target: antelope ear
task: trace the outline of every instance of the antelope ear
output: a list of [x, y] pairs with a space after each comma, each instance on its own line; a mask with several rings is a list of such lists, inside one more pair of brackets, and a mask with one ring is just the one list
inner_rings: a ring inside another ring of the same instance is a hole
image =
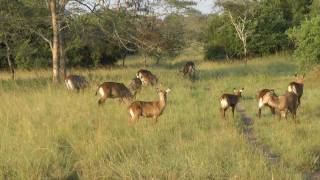
[[305, 78], [305, 75], [307, 74], [303, 73], [302, 78]]
[[236, 88], [233, 88], [233, 91], [236, 92], [237, 91]]
[[166, 91], [166, 93], [168, 93], [172, 90], [168, 88]]
[[297, 77], [297, 73], [296, 74], [295, 72], [294, 77]]
[[161, 89], [159, 87], [155, 87], [155, 88], [157, 92]]

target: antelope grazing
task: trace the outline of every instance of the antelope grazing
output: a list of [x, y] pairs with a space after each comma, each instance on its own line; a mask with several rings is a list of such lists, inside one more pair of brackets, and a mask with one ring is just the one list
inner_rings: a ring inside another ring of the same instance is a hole
[[136, 101], [131, 104], [128, 108], [131, 118], [129, 121], [130, 124], [133, 124], [139, 120], [140, 116], [146, 117], [149, 118], [154, 118], [156, 123], [158, 118], [163, 112], [166, 106], [167, 100], [167, 94], [172, 90], [168, 89], [166, 90], [158, 90], [159, 97], [159, 101], [146, 102], [144, 101]]
[[257, 97], [258, 101], [259, 99], [258, 110], [258, 117], [261, 118], [261, 111], [262, 107], [266, 106], [269, 107], [272, 114], [275, 114], [275, 108], [264, 102], [263, 100], [268, 92], [276, 96], [276, 95], [273, 89], [263, 89], [259, 91]]
[[298, 97], [295, 93], [291, 92], [287, 92], [283, 95], [278, 97], [271, 91], [267, 92], [266, 92], [261, 101], [261, 103], [266, 104], [267, 104], [271, 107], [276, 109], [279, 114], [279, 121], [283, 116], [286, 120], [287, 116], [287, 112], [289, 111], [292, 115], [292, 118], [295, 119], [296, 117], [296, 113], [298, 105]]
[[129, 102], [131, 101], [133, 96], [132, 95], [130, 91], [123, 83], [109, 82], [105, 82], [97, 86], [96, 96], [99, 93], [101, 97], [100, 98], [98, 102], [98, 105], [102, 105], [106, 100], [108, 98], [120, 98], [121, 101]]
[[234, 118], [234, 111], [236, 106], [239, 101], [239, 100], [242, 96], [241, 95], [244, 89], [244, 88], [238, 90], [234, 88], [234, 94], [223, 94], [220, 98], [220, 104], [221, 106], [220, 111], [224, 119], [225, 119], [225, 114], [226, 110], [230, 107], [232, 108], [232, 113]]
[[88, 85], [88, 83], [83, 76], [75, 75], [70, 75], [65, 77], [65, 84], [68, 90], [75, 90], [75, 88], [78, 92], [80, 89], [83, 89], [87, 87]]
[[143, 85], [147, 85], [151, 84], [153, 86], [157, 84], [158, 82], [158, 80], [156, 76], [149, 71], [144, 69], [142, 69], [138, 71], [136, 75], [136, 77], [140, 79]]
[[182, 72], [184, 77], [187, 75], [188, 75], [190, 79], [194, 79], [195, 77], [195, 71], [196, 71], [194, 62], [190, 61], [188, 61], [184, 66], [182, 70], [179, 72]]
[[132, 79], [129, 85], [129, 89], [131, 90], [133, 97], [135, 97], [137, 93], [141, 90], [142, 84], [141, 80], [138, 78], [136, 77]]
[[298, 106], [299, 106], [301, 102], [300, 100], [303, 94], [304, 84], [304, 80], [305, 74], [301, 75], [294, 74], [296, 79], [293, 83], [292, 81], [288, 86], [288, 92], [292, 92], [296, 94], [298, 98]]

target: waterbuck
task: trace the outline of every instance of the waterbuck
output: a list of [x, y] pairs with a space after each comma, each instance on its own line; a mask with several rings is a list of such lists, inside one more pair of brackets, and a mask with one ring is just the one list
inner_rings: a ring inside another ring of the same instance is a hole
[[135, 97], [138, 92], [140, 92], [142, 85], [142, 83], [140, 79], [136, 77], [132, 79], [129, 85], [129, 88], [132, 93], [133, 97]]
[[136, 77], [140, 79], [143, 85], [149, 85], [149, 84], [153, 86], [157, 84], [158, 82], [158, 80], [156, 76], [149, 71], [144, 69], [141, 69], [137, 72]]
[[123, 83], [111, 82], [105, 82], [97, 86], [96, 96], [99, 93], [101, 97], [100, 98], [98, 102], [98, 105], [102, 105], [106, 100], [108, 98], [120, 98], [121, 101], [130, 102], [132, 101], [132, 97], [133, 97], [130, 91]]
[[298, 105], [298, 97], [295, 93], [291, 92], [287, 92], [283, 95], [278, 97], [271, 91], [267, 92], [266, 92], [261, 101], [261, 103], [266, 104], [268, 104], [270, 107], [275, 108], [279, 115], [279, 121], [283, 116], [286, 120], [287, 116], [287, 112], [289, 111], [292, 115], [292, 118], [295, 119], [296, 117], [296, 113]]
[[225, 120], [225, 114], [226, 110], [230, 107], [232, 108], [232, 113], [234, 118], [234, 111], [236, 106], [239, 101], [239, 99], [243, 96], [241, 95], [244, 89], [245, 88], [239, 89], [235, 89], [234, 87], [234, 94], [223, 94], [220, 98], [220, 104], [221, 106], [220, 111], [222, 115], [222, 116]]
[[196, 71], [194, 62], [190, 61], [186, 62], [186, 63], [183, 68], [180, 72], [182, 72], [184, 77], [187, 75], [188, 75], [190, 79], [194, 79], [195, 77], [195, 75]]
[[296, 94], [298, 98], [298, 106], [299, 106], [301, 102], [300, 100], [303, 94], [304, 84], [304, 80], [305, 74], [301, 75], [295, 74], [295, 76], [296, 80], [292, 82], [288, 85], [288, 92], [292, 92]]
[[131, 104], [128, 108], [131, 118], [129, 119], [129, 123], [132, 124], [133, 124], [139, 120], [140, 116], [150, 118], [154, 118], [156, 124], [158, 118], [163, 112], [166, 106], [167, 100], [167, 94], [172, 90], [168, 89], [166, 90], [158, 90], [159, 100], [160, 101], [153, 101], [149, 102], [143, 101], [136, 101]]
[[257, 96], [258, 102], [259, 100], [258, 109], [258, 117], [261, 118], [261, 111], [262, 107], [266, 106], [270, 108], [271, 113], [274, 115], [275, 113], [275, 108], [270, 106], [270, 105], [264, 102], [263, 101], [263, 100], [266, 95], [266, 93], [270, 92], [271, 93], [276, 96], [276, 95], [273, 89], [263, 89], [259, 91]]
[[87, 87], [88, 85], [88, 83], [84, 77], [79, 75], [69, 75], [65, 77], [65, 84], [68, 90], [75, 90], [80, 91], [78, 90], [83, 89]]

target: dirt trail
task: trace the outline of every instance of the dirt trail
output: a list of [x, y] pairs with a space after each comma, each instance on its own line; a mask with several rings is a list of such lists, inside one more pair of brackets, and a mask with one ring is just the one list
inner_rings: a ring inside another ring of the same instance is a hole
[[[276, 163], [280, 161], [280, 155], [276, 153], [272, 152], [272, 151], [269, 146], [263, 143], [259, 140], [255, 131], [253, 127], [254, 120], [246, 114], [245, 109], [241, 104], [238, 104], [237, 108], [236, 109], [237, 111], [240, 115], [242, 122], [242, 131], [249, 143], [261, 152], [266, 156], [270, 163]], [[305, 179], [310, 180], [320, 180], [320, 172], [308, 173], [310, 172], [302, 172], [302, 174], [304, 174]], [[290, 165], [285, 165], [288, 166]]]

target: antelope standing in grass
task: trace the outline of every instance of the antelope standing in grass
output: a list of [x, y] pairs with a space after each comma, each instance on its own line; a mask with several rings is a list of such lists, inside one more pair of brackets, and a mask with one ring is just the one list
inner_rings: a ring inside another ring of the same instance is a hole
[[167, 100], [167, 94], [172, 90], [168, 89], [166, 90], [158, 90], [159, 100], [160, 101], [145, 102], [147, 101], [136, 101], [131, 104], [128, 108], [129, 112], [131, 117], [129, 121], [130, 124], [133, 124], [139, 120], [140, 116], [150, 118], [154, 118], [155, 122], [156, 123], [159, 116], [162, 115], [163, 112], [166, 106]]
[[105, 82], [97, 86], [96, 96], [99, 93], [101, 97], [100, 98], [98, 102], [98, 105], [102, 105], [108, 98], [120, 98], [121, 101], [129, 102], [132, 101], [133, 96], [132, 95], [130, 91], [123, 83], [109, 82]]
[[129, 88], [131, 91], [134, 98], [138, 92], [140, 92], [142, 85], [142, 83], [140, 79], [136, 77], [132, 79], [129, 85]]
[[258, 101], [259, 99], [258, 110], [258, 117], [261, 118], [261, 111], [262, 107], [266, 106], [269, 107], [272, 114], [275, 114], [275, 108], [271, 106], [265, 102], [263, 102], [263, 100], [268, 92], [269, 92], [276, 96], [276, 95], [273, 89], [263, 89], [259, 91], [257, 97]]
[[225, 114], [226, 110], [230, 107], [232, 108], [232, 114], [234, 118], [234, 111], [236, 106], [239, 101], [239, 99], [243, 96], [241, 95], [244, 89], [244, 88], [238, 90], [234, 88], [234, 94], [223, 94], [220, 98], [220, 104], [221, 106], [220, 111], [222, 115], [222, 116], [225, 120]]
[[303, 94], [304, 84], [304, 80], [305, 74], [301, 75], [294, 74], [296, 79], [293, 83], [292, 81], [288, 86], [288, 92], [292, 92], [296, 94], [298, 98], [298, 106], [299, 106], [301, 102], [300, 100]]
[[87, 87], [88, 85], [88, 83], [84, 77], [79, 75], [70, 75], [65, 77], [65, 84], [68, 90], [75, 90], [80, 91], [78, 90], [83, 89]]
[[136, 77], [140, 79], [143, 85], [149, 85], [149, 84], [153, 86], [157, 84], [158, 82], [158, 80], [156, 76], [149, 71], [144, 69], [141, 69], [137, 72]]
[[296, 117], [296, 113], [298, 105], [298, 97], [295, 93], [291, 92], [287, 92], [283, 95], [278, 97], [278, 96], [275, 95], [273, 91], [268, 91], [270, 92], [266, 92], [261, 101], [261, 103], [266, 104], [267, 104], [271, 107], [276, 109], [279, 114], [279, 121], [283, 116], [286, 120], [287, 116], [287, 112], [289, 111], [292, 115], [292, 118], [295, 119]]
[[182, 72], [184, 77], [187, 75], [188, 75], [190, 79], [194, 79], [195, 77], [195, 73], [196, 71], [194, 62], [190, 61], [188, 61], [184, 66], [184, 67], [181, 72]]

